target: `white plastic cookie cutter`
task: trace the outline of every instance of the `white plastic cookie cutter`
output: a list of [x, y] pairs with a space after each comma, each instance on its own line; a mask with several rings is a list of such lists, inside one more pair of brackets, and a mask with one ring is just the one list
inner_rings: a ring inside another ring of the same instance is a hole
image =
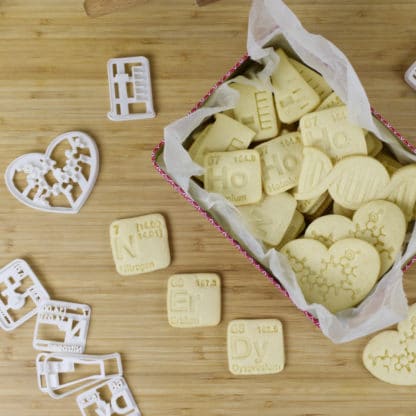
[[[44, 351], [55, 352], [78, 353], [83, 353], [85, 348], [91, 312], [89, 305], [58, 301], [47, 301], [40, 306], [38, 313], [33, 342], [34, 349]], [[49, 334], [54, 330], [58, 330], [61, 333], [52, 340]]]
[[36, 314], [40, 305], [50, 299], [48, 294], [28, 264], [25, 260], [16, 259], [4, 267], [0, 271], [0, 327], [7, 331], [14, 330]]
[[[114, 415], [135, 416], [141, 416], [141, 413], [126, 382], [123, 377], [116, 377], [84, 393], [80, 394], [77, 398], [77, 402], [83, 416], [88, 416], [93, 414], [99, 416], [110, 416]], [[109, 390], [111, 394], [111, 398], [104, 397], [104, 393]]]
[[405, 80], [409, 86], [415, 90], [416, 90], [416, 60], [408, 69], [405, 74]]
[[149, 62], [147, 58], [140, 56], [127, 58], [109, 59], [107, 66], [111, 109], [108, 115], [109, 120], [120, 121], [151, 118], [155, 117], [153, 102]]
[[106, 380], [123, 375], [123, 370], [120, 355], [117, 353], [102, 355], [67, 354], [57, 353], [39, 353], [36, 359], [36, 366], [39, 390], [48, 394], [55, 399], [60, 399], [68, 396], [81, 390], [98, 384]]
[[[78, 212], [86, 201], [92, 191], [98, 174], [99, 164], [98, 149], [93, 139], [85, 133], [77, 131], [71, 131], [56, 137], [48, 146], [45, 153], [29, 153], [21, 156], [13, 161], [8, 167], [5, 174], [5, 181], [8, 188], [14, 197], [27, 206], [40, 210], [49, 212], [74, 214]], [[64, 161], [58, 161], [54, 159], [54, 152], [61, 147], [66, 147]], [[62, 198], [56, 205], [52, 204], [55, 198]]]

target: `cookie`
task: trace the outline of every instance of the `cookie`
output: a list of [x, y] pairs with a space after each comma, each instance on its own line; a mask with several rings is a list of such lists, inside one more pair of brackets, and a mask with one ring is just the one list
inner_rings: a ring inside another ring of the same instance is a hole
[[354, 230], [353, 224], [351, 220], [345, 217], [338, 215], [326, 215], [316, 219], [306, 228], [304, 236], [307, 238], [313, 239], [319, 241], [329, 248], [331, 246], [337, 241], [350, 237], [351, 237]]
[[383, 151], [381, 151], [376, 157], [377, 160], [381, 162], [386, 169], [390, 175], [393, 175], [396, 171], [402, 167], [404, 166], [401, 164], [395, 159]]
[[416, 335], [416, 305], [409, 306], [408, 317], [398, 324], [397, 330], [389, 330], [381, 332], [370, 340], [364, 349], [362, 357], [364, 366], [375, 377], [384, 382], [396, 385], [409, 386], [416, 385], [416, 351], [415, 347]]
[[346, 106], [340, 106], [307, 114], [302, 117], [299, 124], [304, 146], [312, 146], [317, 148], [327, 154], [332, 160], [337, 161], [347, 156], [352, 155], [367, 155], [367, 147], [363, 130], [358, 126], [351, 123], [348, 118], [348, 111]]
[[333, 201], [329, 194], [326, 192], [324, 195], [326, 196], [322, 203], [317, 205], [317, 206], [310, 210], [306, 215], [309, 221], [317, 218], [325, 214], [328, 210], [331, 205], [332, 205]]
[[277, 247], [280, 248], [282, 247], [290, 241], [291, 241], [298, 237], [303, 231], [305, 227], [305, 220], [303, 215], [297, 210], [296, 210], [294, 214], [291, 222], [286, 232], [281, 241]]
[[207, 154], [204, 159], [205, 173], [204, 179], [205, 189], [209, 192], [213, 192], [221, 194], [236, 206], [255, 203], [261, 199], [262, 193], [262, 181], [261, 174], [260, 157], [258, 152], [254, 150], [240, 150], [242, 151], [222, 152], [215, 152]]
[[279, 194], [271, 196], [265, 196], [262, 201], [255, 204], [244, 206], [239, 209], [249, 228], [255, 237], [272, 246], [278, 245], [283, 238], [291, 222], [297, 206], [296, 200], [287, 191]]
[[378, 199], [383, 199], [387, 196], [390, 179], [388, 172], [381, 163], [372, 157], [364, 156], [350, 156], [338, 162], [334, 167], [331, 172], [330, 184], [328, 190], [333, 200], [345, 208], [355, 210], [367, 202]]
[[313, 214], [321, 205], [326, 199], [328, 197], [328, 193], [326, 192], [316, 198], [311, 199], [299, 200], [297, 202], [297, 208], [301, 213], [309, 215], [309, 214]]
[[210, 152], [218, 152], [240, 150], [247, 149], [255, 136], [256, 132], [230, 117], [221, 113], [215, 114], [215, 121], [207, 126], [203, 131], [197, 133], [192, 144], [189, 149], [189, 154], [196, 164], [203, 166], [204, 156]]
[[193, 274], [176, 274], [171, 276], [168, 281], [167, 302], [168, 321], [172, 327], [185, 328], [212, 326], [218, 325], [221, 319], [221, 284], [219, 276], [213, 273], [197, 273]]
[[329, 249], [319, 241], [304, 238], [291, 241], [282, 248], [282, 253], [286, 255], [295, 273], [297, 280], [308, 303], [316, 303], [324, 305], [330, 312], [334, 313], [355, 306], [363, 300], [371, 290], [376, 282], [380, 269], [380, 256], [374, 247], [368, 243], [359, 239], [349, 238], [335, 242]]
[[279, 119], [284, 123], [289, 124], [299, 120], [302, 116], [316, 108], [320, 102], [319, 96], [309, 84], [304, 79], [293, 66], [282, 49], [277, 49], [276, 52], [280, 59], [277, 67], [271, 76], [271, 82], [275, 90], [275, 99], [276, 107]]
[[237, 375], [252, 375], [273, 374], [278, 373], [283, 370], [285, 362], [283, 335], [283, 330], [281, 322], [276, 319], [238, 319], [230, 322], [227, 329], [227, 350], [229, 369], [232, 374]]
[[382, 151], [383, 147], [383, 145], [381, 141], [372, 133], [368, 131], [365, 137], [367, 148], [367, 154], [370, 156], [375, 157]]
[[263, 184], [266, 194], [273, 195], [289, 190], [297, 185], [302, 163], [302, 145], [300, 133], [294, 132], [280, 136], [277, 138], [258, 145], [255, 149], [260, 154], [261, 160]]
[[352, 218], [355, 211], [353, 210], [348, 209], [342, 206], [336, 202], [334, 202], [333, 207], [333, 214], [340, 215], [347, 217], [351, 219]]
[[289, 61], [300, 74], [304, 79], [314, 90], [318, 95], [321, 101], [325, 100], [332, 92], [332, 88], [328, 84], [321, 75], [310, 68], [294, 59], [290, 58], [289, 57]]
[[325, 192], [328, 186], [327, 181], [328, 176], [332, 169], [333, 165], [329, 157], [320, 150], [313, 147], [305, 146], [303, 149], [303, 159], [299, 176], [298, 184], [295, 190], [294, 195], [297, 200], [301, 200], [318, 198], [320, 196]]
[[345, 105], [338, 96], [335, 92], [333, 92], [317, 107], [316, 111], [319, 111], [331, 108], [336, 107], [344, 106]]
[[113, 257], [116, 267], [118, 273], [125, 276], [145, 273], [168, 267], [171, 261], [166, 223], [164, 217], [160, 214], [150, 214], [137, 217], [118, 220], [114, 221], [110, 226], [110, 238]]
[[253, 141], [260, 141], [276, 137], [279, 134], [280, 122], [277, 117], [272, 92], [264, 90], [259, 90], [252, 86], [240, 83], [231, 83], [229, 86], [239, 92], [240, 96], [237, 104], [233, 111], [234, 118], [239, 122], [256, 132]]

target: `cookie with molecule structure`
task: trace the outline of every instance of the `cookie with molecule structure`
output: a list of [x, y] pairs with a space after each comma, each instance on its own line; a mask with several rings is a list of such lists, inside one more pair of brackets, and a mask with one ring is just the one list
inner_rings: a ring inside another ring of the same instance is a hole
[[350, 219], [339, 215], [325, 215], [314, 220], [305, 230], [305, 238], [310, 238], [319, 241], [329, 248], [335, 241], [351, 237], [354, 229], [354, 225]]

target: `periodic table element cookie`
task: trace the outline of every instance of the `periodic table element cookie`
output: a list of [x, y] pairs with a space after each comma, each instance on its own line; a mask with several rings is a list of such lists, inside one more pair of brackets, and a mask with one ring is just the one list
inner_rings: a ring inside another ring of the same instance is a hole
[[207, 153], [240, 150], [247, 149], [256, 134], [253, 130], [230, 117], [229, 116], [219, 113], [215, 115], [215, 121], [207, 126], [203, 131], [194, 136], [195, 140], [189, 149], [189, 153], [192, 159], [197, 163], [203, 167], [204, 157]]
[[416, 164], [409, 164], [397, 170], [391, 177], [390, 190], [387, 199], [400, 207], [404, 214], [407, 222], [411, 221], [414, 217], [414, 212], [416, 204]]
[[34, 335], [33, 344], [34, 349], [42, 351], [54, 352], [77, 353], [83, 353], [85, 349], [90, 319], [91, 311], [89, 305], [67, 302], [50, 300], [41, 305], [38, 312]]
[[92, 191], [98, 174], [99, 162], [98, 149], [92, 138], [83, 132], [71, 131], [56, 137], [48, 146], [45, 153], [29, 153], [15, 159], [6, 169], [5, 180], [7, 187], [13, 196], [22, 203], [32, 208], [43, 211], [66, 214], [77, 214], [84, 204]]
[[122, 121], [140, 119], [155, 118], [155, 113], [153, 103], [152, 91], [149, 62], [147, 58], [142, 56], [110, 59], [107, 63], [107, 68], [111, 109], [108, 114], [108, 118], [113, 121]]
[[261, 158], [261, 162], [263, 185], [266, 194], [273, 195], [283, 192], [295, 187], [298, 183], [302, 162], [302, 151], [303, 147], [299, 131], [280, 136], [277, 138], [258, 145], [255, 149], [259, 152]]
[[232, 374], [237, 375], [252, 375], [273, 374], [278, 373], [283, 370], [285, 363], [283, 332], [282, 323], [276, 319], [238, 319], [229, 322], [227, 330], [227, 348], [229, 369]]
[[252, 141], [260, 141], [278, 136], [280, 126], [280, 122], [277, 117], [272, 92], [265, 90], [260, 90], [252, 86], [240, 83], [231, 83], [230, 87], [238, 91], [240, 95], [239, 101], [233, 111], [235, 119], [252, 130], [257, 132]]
[[365, 135], [365, 137], [367, 148], [367, 152], [369, 156], [375, 157], [381, 152], [383, 148], [383, 144], [382, 143], [373, 133], [369, 132]]
[[286, 232], [281, 241], [277, 247], [277, 248], [281, 248], [282, 247], [290, 241], [291, 241], [298, 237], [302, 232], [305, 228], [305, 220], [303, 215], [297, 210], [296, 210], [291, 222]]
[[345, 105], [335, 92], [333, 92], [317, 107], [316, 111], [319, 111], [331, 108], [336, 107], [344, 106]]
[[205, 173], [204, 179], [205, 189], [209, 192], [213, 192], [221, 194], [236, 206], [249, 204], [258, 202], [261, 198], [262, 194], [262, 182], [260, 161], [260, 157], [258, 152], [254, 150], [240, 150], [242, 151], [224, 152], [216, 152], [207, 154], [204, 159]]
[[349, 238], [337, 241], [329, 249], [321, 242], [311, 239], [304, 238], [291, 241], [282, 248], [282, 253], [286, 255], [293, 269], [306, 301], [310, 304], [316, 303], [325, 306], [330, 312], [335, 313], [355, 306], [363, 300], [372, 289], [378, 278], [380, 269], [380, 257], [376, 249], [370, 244], [359, 239]]
[[403, 212], [397, 205], [391, 202], [382, 200], [375, 200], [368, 203], [359, 208], [355, 213], [353, 217], [354, 230], [353, 236], [366, 241], [373, 245], [379, 253], [381, 262], [380, 277], [392, 266], [403, 244], [405, 238], [407, 225]]
[[312, 146], [317, 148], [327, 154], [332, 160], [337, 161], [349, 155], [367, 155], [367, 147], [363, 130], [358, 126], [351, 123], [348, 118], [348, 111], [346, 106], [342, 106], [319, 111], [304, 115], [301, 119], [299, 125], [302, 137], [303, 144], [306, 146]]
[[326, 192], [329, 184], [327, 178], [333, 167], [331, 160], [325, 153], [318, 149], [310, 146], [305, 146], [303, 149], [303, 159], [297, 187], [294, 194], [295, 198], [298, 200], [312, 199], [317, 198]]
[[0, 327], [7, 331], [11, 331], [20, 326], [35, 315], [38, 311], [40, 305], [50, 299], [48, 294], [31, 268], [25, 260], [15, 259], [0, 270]]
[[392, 175], [399, 169], [403, 167], [403, 165], [383, 151], [381, 151], [376, 157], [377, 160], [382, 163], [390, 175]]
[[81, 394], [77, 398], [77, 403], [82, 415], [85, 416], [117, 416], [121, 415], [126, 416], [141, 416], [141, 413], [136, 403], [129, 387], [123, 377], [115, 377]]
[[275, 90], [275, 101], [279, 119], [284, 123], [289, 124], [299, 120], [305, 114], [313, 110], [319, 105], [320, 101], [319, 96], [309, 84], [303, 78], [290, 62], [284, 51], [281, 48], [276, 51], [280, 59], [277, 67], [271, 76], [271, 82]]
[[362, 355], [363, 363], [367, 370], [375, 377], [384, 382], [396, 385], [408, 386], [412, 386], [416, 385], [416, 350], [415, 346], [416, 336], [416, 306], [414, 303], [409, 309], [407, 318], [398, 324], [397, 330], [389, 330], [381, 332], [372, 338], [365, 347]]
[[221, 319], [221, 282], [219, 276], [213, 273], [197, 273], [193, 274], [179, 274], [173, 275], [168, 279], [167, 302], [168, 320], [171, 327], [186, 328], [213, 326], [218, 325]]
[[332, 88], [328, 84], [321, 75], [305, 65], [294, 59], [290, 58], [289, 57], [289, 61], [294, 67], [301, 75], [304, 79], [314, 90], [318, 95], [321, 101], [325, 100], [332, 92]]
[[110, 239], [113, 257], [117, 272], [121, 275], [125, 276], [141, 274], [150, 272], [168, 267], [171, 260], [166, 222], [164, 218], [161, 214], [149, 214], [142, 216], [117, 220], [110, 225]]
[[334, 202], [333, 207], [333, 213], [336, 215], [341, 215], [343, 216], [351, 219], [353, 216], [355, 211], [341, 206], [341, 205], [336, 202]]
[[314, 220], [305, 230], [305, 237], [319, 241], [329, 248], [333, 245], [336, 241], [351, 237], [354, 231], [354, 226], [350, 219], [339, 215], [325, 215]]
[[387, 171], [381, 163], [372, 157], [364, 156], [350, 156], [338, 162], [334, 167], [331, 172], [330, 184], [328, 189], [333, 200], [345, 208], [355, 210], [367, 202], [378, 199], [385, 199], [388, 194], [390, 181], [390, 177]]
[[270, 245], [274, 246], [279, 244], [286, 232], [290, 224], [296, 209], [297, 204], [293, 196], [286, 192], [270, 196], [266, 196], [258, 203], [240, 207], [240, 211], [249, 228], [255, 237]]

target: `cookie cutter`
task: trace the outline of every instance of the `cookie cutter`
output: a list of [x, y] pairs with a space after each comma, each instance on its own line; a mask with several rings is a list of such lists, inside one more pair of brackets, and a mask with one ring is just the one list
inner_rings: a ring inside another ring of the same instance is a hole
[[[141, 413], [125, 380], [123, 377], [117, 377], [109, 380], [104, 383], [81, 394], [77, 398], [77, 403], [83, 416], [88, 416], [94, 414], [101, 416], [123, 415], [124, 416], [141, 416]], [[111, 398], [109, 399], [102, 397], [102, 390], [109, 390], [111, 394]]]
[[137, 57], [133, 57], [110, 59], [107, 64], [107, 68], [111, 109], [108, 113], [108, 118], [113, 121], [122, 121], [140, 119], [155, 118], [155, 113], [153, 103], [149, 62], [147, 58], [141, 56]]
[[405, 74], [405, 80], [408, 85], [413, 89], [416, 90], [416, 60], [408, 69]]
[[[123, 372], [120, 354], [116, 353], [103, 355], [68, 354], [64, 353], [39, 353], [36, 359], [37, 378], [39, 389], [44, 393], [55, 399], [60, 399], [68, 396], [88, 387], [95, 385], [101, 382], [118, 376], [122, 376]], [[80, 367], [84, 368], [88, 367], [89, 372], [87, 373]], [[62, 381], [69, 378], [71, 377], [70, 381]], [[115, 367], [116, 371], [110, 369]]]
[[[89, 305], [68, 302], [56, 301], [47, 301], [40, 306], [38, 313], [33, 342], [34, 349], [42, 351], [55, 352], [78, 353], [83, 353], [85, 348], [91, 312]], [[48, 332], [53, 331], [59, 331], [59, 340], [56, 339], [58, 335], [53, 339], [48, 335], [42, 335], [43, 331]]]
[[[26, 261], [19, 259], [15, 259], [0, 270], [0, 327], [7, 331], [12, 331], [34, 316], [38, 311], [40, 305], [49, 299], [49, 295], [44, 288]], [[33, 307], [25, 313], [24, 311], [29, 303], [33, 303]]]

